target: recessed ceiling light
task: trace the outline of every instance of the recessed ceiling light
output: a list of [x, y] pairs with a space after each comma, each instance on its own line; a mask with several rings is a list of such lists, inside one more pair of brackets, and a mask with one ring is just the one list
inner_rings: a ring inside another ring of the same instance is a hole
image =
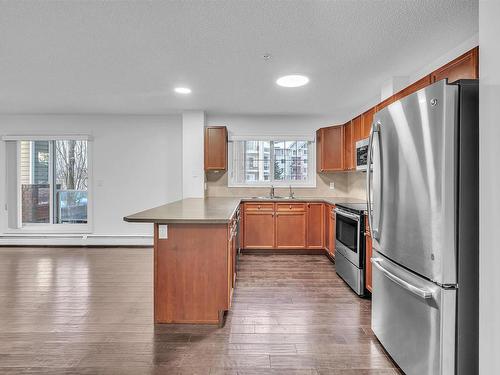
[[309, 79], [307, 76], [299, 75], [288, 75], [286, 76], [280, 77], [276, 82], [279, 86], [286, 87], [298, 87], [306, 85], [309, 81]]
[[177, 87], [173, 90], [177, 93], [182, 94], [189, 94], [191, 93], [191, 89], [186, 87]]

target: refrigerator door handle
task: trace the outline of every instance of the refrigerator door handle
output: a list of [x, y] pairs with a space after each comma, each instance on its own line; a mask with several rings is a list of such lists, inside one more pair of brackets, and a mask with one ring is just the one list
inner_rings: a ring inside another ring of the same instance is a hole
[[420, 297], [423, 299], [430, 299], [433, 295], [431, 291], [417, 287], [404, 280], [390, 272], [379, 264], [384, 260], [377, 258], [371, 258], [371, 262], [378, 269], [389, 279], [403, 288]]
[[367, 159], [366, 187], [367, 201], [367, 213], [370, 230], [372, 238], [379, 239], [378, 228], [373, 228], [373, 213], [372, 209], [371, 188], [371, 170], [373, 146], [373, 141], [375, 133], [379, 133], [381, 124], [377, 120], [377, 122], [373, 124], [370, 130], [368, 150]]

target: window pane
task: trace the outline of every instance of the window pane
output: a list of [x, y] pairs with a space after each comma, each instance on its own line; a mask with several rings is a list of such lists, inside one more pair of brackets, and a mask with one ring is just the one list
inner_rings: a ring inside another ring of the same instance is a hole
[[50, 153], [49, 141], [20, 141], [20, 179], [22, 202], [22, 223], [50, 223], [50, 193], [49, 170], [49, 151]]
[[55, 141], [55, 169], [54, 173], [55, 177], [55, 223], [87, 223], [88, 189], [87, 141], [64, 140], [62, 141]]
[[308, 141], [277, 141], [273, 142], [274, 152], [274, 179], [280, 181], [306, 181], [308, 176]]
[[270, 141], [244, 141], [244, 158], [245, 180], [247, 182], [266, 181], [270, 180]]

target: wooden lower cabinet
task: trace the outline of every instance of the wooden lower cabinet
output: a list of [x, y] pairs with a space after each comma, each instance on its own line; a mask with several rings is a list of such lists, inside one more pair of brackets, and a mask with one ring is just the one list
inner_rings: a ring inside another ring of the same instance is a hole
[[373, 250], [372, 249], [372, 240], [368, 223], [368, 219], [366, 215], [365, 218], [365, 256], [365, 285], [366, 289], [372, 292], [372, 266], [371, 259]]
[[331, 257], [335, 257], [335, 215], [333, 211], [335, 206], [330, 204], [326, 204], [325, 207], [325, 249]]
[[279, 212], [276, 212], [275, 226], [276, 240], [276, 249], [301, 249], [306, 247], [306, 211], [301, 211]]
[[280, 202], [276, 203], [264, 202], [248, 202], [243, 204], [243, 223], [242, 228], [243, 248], [248, 249], [303, 249], [320, 250], [326, 248], [325, 223], [325, 204], [321, 202]]
[[325, 203], [307, 203], [307, 247], [311, 249], [322, 249], [325, 247], [324, 238], [325, 227], [324, 224], [324, 217]]
[[328, 229], [329, 237], [328, 235], [329, 248], [328, 246], [330, 255], [334, 258], [335, 256], [335, 251], [336, 223], [334, 210], [335, 206], [333, 205], [332, 204], [329, 214], [329, 224]]
[[275, 239], [274, 211], [250, 211], [245, 208], [244, 217], [244, 231], [243, 236], [244, 248], [251, 249], [274, 249]]

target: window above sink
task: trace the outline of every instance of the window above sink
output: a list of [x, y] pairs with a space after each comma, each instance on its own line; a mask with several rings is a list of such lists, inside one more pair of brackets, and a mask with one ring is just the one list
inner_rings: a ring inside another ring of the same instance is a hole
[[251, 137], [251, 139], [230, 141], [228, 147], [228, 163], [229, 169], [228, 187], [267, 187], [272, 185], [276, 187], [315, 187], [316, 183], [314, 142], [307, 139], [295, 139], [289, 140], [271, 139]]

